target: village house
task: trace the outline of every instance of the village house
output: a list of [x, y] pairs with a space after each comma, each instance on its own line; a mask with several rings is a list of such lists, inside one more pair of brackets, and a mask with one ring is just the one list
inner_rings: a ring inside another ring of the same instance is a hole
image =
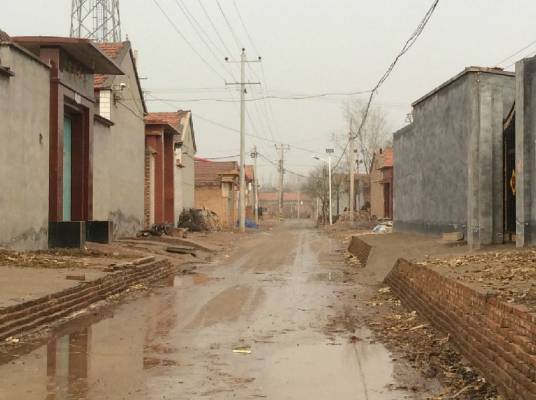
[[99, 74], [94, 76], [94, 88], [98, 107], [95, 121], [93, 146], [94, 150], [93, 173], [94, 188], [93, 196], [94, 218], [102, 220], [112, 220], [114, 237], [134, 236], [143, 227], [144, 203], [144, 169], [145, 133], [144, 116], [147, 112], [136, 66], [136, 60], [130, 41], [118, 43], [98, 43], [98, 47], [124, 71], [124, 75], [109, 75]]
[[144, 225], [148, 227], [154, 224], [169, 224], [176, 225], [182, 211], [193, 207], [195, 203], [194, 176], [196, 147], [192, 117], [191, 111], [169, 112], [150, 113], [145, 117], [146, 131], [145, 184], [145, 214]]
[[58, 37], [10, 37], [2, 32], [0, 38], [0, 136], [4, 139], [0, 159], [0, 179], [2, 183], [0, 216], [3, 222], [3, 228], [0, 233], [0, 244], [8, 246], [27, 249], [53, 247], [82, 247], [85, 240], [106, 242], [110, 240], [111, 222], [105, 219], [95, 222], [93, 205], [94, 201], [94, 121], [97, 108], [93, 87], [95, 74], [122, 75], [123, 71], [90, 40]]
[[394, 230], [438, 234], [449, 232], [462, 232], [472, 247], [509, 241], [515, 233], [516, 217], [514, 129], [505, 129], [505, 122], [511, 119], [515, 97], [515, 74], [498, 69], [470, 67], [413, 103], [413, 123], [394, 134]]
[[385, 150], [381, 149], [373, 155], [370, 177], [370, 193], [371, 215], [379, 219], [392, 219], [393, 215], [393, 148], [386, 148]]
[[[235, 226], [238, 220], [239, 188], [239, 164], [235, 161], [223, 161], [219, 162], [196, 158], [195, 161], [195, 208], [202, 209], [209, 209], [217, 214], [223, 226], [227, 228], [231, 228]], [[246, 200], [246, 214], [247, 218], [252, 218], [253, 214], [253, 195], [252, 197], [254, 177], [252, 166], [246, 165], [245, 168], [246, 190], [245, 194]]]

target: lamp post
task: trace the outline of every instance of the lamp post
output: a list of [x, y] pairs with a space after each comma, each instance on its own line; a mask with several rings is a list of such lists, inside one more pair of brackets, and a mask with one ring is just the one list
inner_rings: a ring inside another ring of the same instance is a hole
[[332, 182], [331, 161], [331, 154], [333, 154], [334, 150], [335, 149], [326, 149], [326, 153], [328, 154], [328, 158], [327, 160], [318, 156], [313, 156], [314, 159], [325, 162], [328, 164], [328, 176], [329, 196], [329, 224], [333, 226], [332, 207]]

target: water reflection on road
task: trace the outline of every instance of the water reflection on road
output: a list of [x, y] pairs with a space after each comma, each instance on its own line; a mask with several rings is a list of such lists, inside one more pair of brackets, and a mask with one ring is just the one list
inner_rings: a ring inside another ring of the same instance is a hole
[[[262, 235], [225, 264], [202, 267], [199, 275], [177, 277], [174, 286], [161, 288], [149, 295], [118, 307], [111, 316], [72, 324], [45, 344], [0, 367], [0, 399], [51, 400], [76, 399], [91, 400], [114, 399], [229, 399], [234, 398], [311, 399], [361, 399], [392, 400], [409, 398], [411, 394], [387, 389], [394, 383], [392, 361], [385, 347], [368, 339], [371, 334], [363, 327], [328, 338], [324, 329], [337, 301], [336, 291], [350, 286], [341, 279], [340, 272], [332, 268], [325, 256], [330, 251], [329, 242], [320, 238], [315, 230], [293, 228]], [[348, 332], [359, 339], [354, 342], [348, 342]], [[236, 348], [249, 350], [241, 353], [232, 352]]]

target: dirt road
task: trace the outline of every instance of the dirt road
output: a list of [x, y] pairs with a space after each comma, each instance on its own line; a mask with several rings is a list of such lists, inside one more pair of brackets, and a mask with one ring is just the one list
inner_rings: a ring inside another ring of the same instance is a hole
[[[0, 366], [0, 399], [232, 399], [266, 398], [273, 399], [354, 399], [389, 400], [414, 398], [412, 392], [400, 390], [393, 373], [397, 368], [387, 350], [373, 340], [365, 327], [346, 317], [349, 309], [355, 311], [369, 289], [359, 286], [348, 272], [339, 246], [306, 222], [292, 222], [249, 238], [239, 245], [237, 251], [223, 262], [198, 266], [198, 274], [177, 277], [173, 286], [160, 288], [148, 295], [120, 306], [110, 315], [72, 324], [61, 331], [45, 345]], [[340, 299], [351, 290], [356, 303], [344, 304]]]

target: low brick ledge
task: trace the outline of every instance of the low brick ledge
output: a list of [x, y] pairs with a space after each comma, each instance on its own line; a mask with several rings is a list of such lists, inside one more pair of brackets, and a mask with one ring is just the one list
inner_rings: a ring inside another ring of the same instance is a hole
[[499, 301], [496, 297], [477, 288], [473, 288], [446, 277], [434, 270], [399, 259], [385, 281], [406, 306], [416, 311], [427, 319], [439, 330], [449, 334], [460, 351], [489, 381], [496, 385], [503, 396], [513, 400], [536, 400], [536, 314], [530, 312], [524, 306], [509, 304]]
[[8, 337], [22, 335], [45, 324], [52, 323], [75, 312], [83, 309], [94, 303], [105, 299], [110, 296], [124, 292], [131, 286], [139, 284], [150, 284], [168, 278], [176, 273], [176, 268], [168, 260], [156, 260], [152, 258], [148, 258], [134, 263], [128, 268], [113, 272], [95, 280], [81, 283], [74, 287], [30, 301], [0, 309], [0, 340], [4, 340]]

